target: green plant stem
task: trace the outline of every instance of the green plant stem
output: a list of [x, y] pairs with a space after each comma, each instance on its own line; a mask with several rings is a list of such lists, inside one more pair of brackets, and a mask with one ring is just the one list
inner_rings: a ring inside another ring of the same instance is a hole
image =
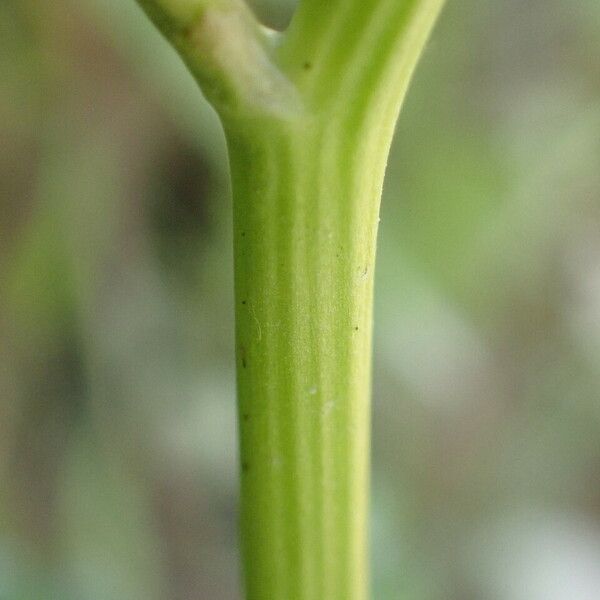
[[228, 135], [235, 193], [236, 310], [242, 474], [242, 530], [248, 599], [364, 598], [366, 587], [366, 536], [372, 283], [380, 176], [356, 168], [354, 155], [344, 155], [345, 144], [338, 137], [329, 138], [325, 123], [308, 121], [252, 132], [245, 138], [239, 134]]
[[[234, 199], [236, 334], [241, 470], [241, 522], [247, 600], [364, 600], [368, 597], [367, 534], [369, 459], [369, 413], [373, 278], [379, 206], [387, 158], [398, 113], [413, 69], [444, 0], [302, 0], [288, 32], [284, 36], [264, 34], [243, 11], [239, 21], [237, 0], [195, 0], [204, 7], [196, 20], [178, 29], [162, 23], [162, 30], [177, 46], [222, 118], [229, 148]], [[189, 0], [139, 0], [144, 4], [177, 5]], [[219, 38], [206, 24], [218, 22]], [[233, 41], [241, 30], [245, 37], [241, 46]]]

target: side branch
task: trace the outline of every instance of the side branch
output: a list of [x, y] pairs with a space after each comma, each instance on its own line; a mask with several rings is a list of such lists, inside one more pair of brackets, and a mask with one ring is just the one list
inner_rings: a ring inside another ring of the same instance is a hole
[[[320, 109], [332, 108], [334, 113], [349, 103], [364, 100], [366, 110], [373, 107], [382, 96], [396, 97], [396, 105], [400, 104], [411, 75], [445, 0], [328, 0], [301, 0], [284, 42], [279, 51], [279, 59], [297, 83], [309, 102]], [[394, 109], [391, 113], [394, 119], [398, 112]]]
[[261, 25], [243, 0], [137, 0], [140, 6], [181, 55], [206, 96], [223, 118], [247, 115], [282, 115], [298, 112], [301, 104], [294, 87], [276, 65], [273, 52], [275, 32], [271, 32]]

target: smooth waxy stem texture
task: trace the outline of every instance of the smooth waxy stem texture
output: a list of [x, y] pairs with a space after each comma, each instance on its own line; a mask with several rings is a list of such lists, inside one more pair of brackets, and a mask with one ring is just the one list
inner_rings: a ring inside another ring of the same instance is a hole
[[282, 35], [264, 30], [241, 1], [231, 0], [139, 0], [144, 8], [178, 49], [222, 118], [229, 148], [234, 199], [236, 333], [241, 470], [241, 527], [247, 600], [364, 600], [368, 597], [367, 534], [369, 452], [369, 411], [373, 280], [378, 214], [386, 163], [395, 123], [412, 72], [444, 0], [302, 0], [288, 30]]

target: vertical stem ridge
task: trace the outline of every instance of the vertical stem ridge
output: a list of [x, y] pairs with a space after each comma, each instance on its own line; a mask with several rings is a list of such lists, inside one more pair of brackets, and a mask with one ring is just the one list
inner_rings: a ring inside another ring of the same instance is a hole
[[[314, 385], [309, 384], [318, 364], [314, 353], [301, 352], [294, 372], [297, 394], [300, 399], [298, 414], [298, 438], [296, 460], [299, 479], [308, 483], [304, 489], [300, 489], [300, 521], [301, 571], [300, 578], [303, 583], [303, 587], [299, 595], [303, 600], [317, 600], [320, 596], [318, 589], [318, 576], [319, 558], [314, 551], [319, 549], [319, 512], [314, 505], [319, 493], [314, 451], [317, 446], [315, 442], [315, 428], [312, 426]], [[304, 324], [303, 307], [307, 306], [316, 292], [316, 287], [311, 284], [311, 274], [314, 270], [312, 255], [309, 250], [315, 242], [310, 217], [314, 209], [312, 196], [304, 193], [311, 183], [311, 174], [299, 167], [294, 177], [293, 212], [292, 224], [297, 230], [296, 244], [298, 269], [294, 272], [295, 295], [298, 301], [293, 313], [294, 327], [299, 343], [309, 348], [314, 348], [318, 339], [314, 328], [310, 322], [306, 328]], [[295, 139], [292, 145], [291, 158], [296, 166], [309, 164], [307, 160], [306, 148]], [[303, 381], [301, 373], [306, 373]]]

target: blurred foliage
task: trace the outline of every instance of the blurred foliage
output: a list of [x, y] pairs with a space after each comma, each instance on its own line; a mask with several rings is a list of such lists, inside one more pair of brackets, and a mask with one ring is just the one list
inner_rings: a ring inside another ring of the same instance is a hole
[[[173, 53], [130, 2], [119, 0], [2, 0], [0, 10], [0, 599], [4, 600], [240, 599], [236, 539], [236, 481], [230, 208], [225, 147], [218, 122]], [[382, 212], [376, 312], [373, 511], [373, 595], [379, 600], [593, 600], [600, 586], [600, 6], [597, 0], [450, 1], [415, 79], [402, 116], [390, 164]], [[288, 22], [294, 2], [272, 0], [252, 3], [270, 25], [281, 28]]]

